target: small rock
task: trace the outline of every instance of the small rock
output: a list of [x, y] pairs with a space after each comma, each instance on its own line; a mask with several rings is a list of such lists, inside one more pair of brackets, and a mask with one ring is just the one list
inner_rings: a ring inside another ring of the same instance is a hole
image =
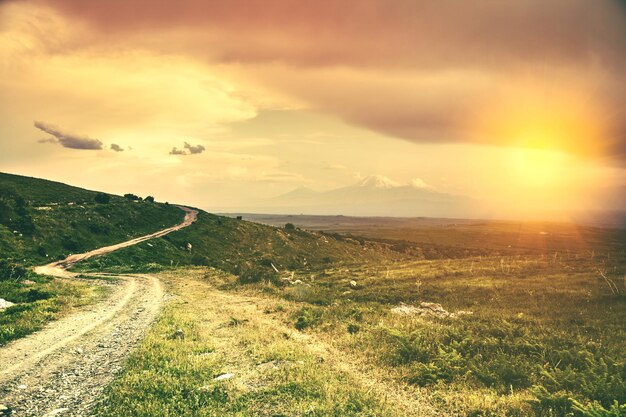
[[69, 408], [60, 408], [53, 410], [44, 416], [48, 417], [55, 416], [66, 412], [69, 411]]
[[213, 379], [217, 381], [232, 379], [231, 378], [235, 375], [231, 373], [226, 373], [220, 375]]
[[456, 318], [463, 316], [472, 315], [473, 311], [467, 311], [461, 310], [455, 313], [451, 313], [444, 309], [441, 304], [429, 302], [421, 302], [418, 307], [402, 304], [391, 309], [391, 312], [400, 315], [407, 315], [428, 316], [440, 318]]
[[79, 347], [75, 349], [75, 353], [80, 355], [81, 354], [85, 353], [84, 352], [82, 348]]
[[358, 286], [356, 281], [355, 280], [351, 280], [349, 284], [351, 288], [356, 289]]
[[3, 404], [0, 404], [0, 416], [3, 417], [7, 416], [7, 417], [11, 415], [13, 411], [12, 409]]
[[185, 336], [185, 332], [181, 329], [177, 329], [171, 336], [172, 339], [179, 340], [184, 340]]
[[27, 385], [21, 384], [22, 385], [18, 385], [17, 389], [22, 390], [23, 390], [27, 389]]
[[7, 308], [15, 304], [11, 302], [4, 299], [0, 298], [0, 310], [2, 310]]
[[288, 360], [275, 360], [267, 362], [258, 365], [257, 367], [262, 371], [264, 371], [272, 369], [278, 369], [285, 368], [290, 366], [294, 363], [293, 362]]
[[22, 281], [22, 284], [27, 285], [32, 285], [37, 284], [34, 281], [30, 280], [26, 280]]

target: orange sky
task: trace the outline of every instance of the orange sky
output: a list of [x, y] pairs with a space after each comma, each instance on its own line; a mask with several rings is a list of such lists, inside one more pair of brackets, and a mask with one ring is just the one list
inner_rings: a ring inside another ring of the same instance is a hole
[[253, 207], [259, 202], [301, 186], [324, 190], [346, 186], [367, 175], [384, 175], [399, 184], [423, 183], [440, 192], [467, 195], [480, 200], [484, 217], [556, 217], [567, 211], [617, 209], [626, 185], [626, 84], [623, 80], [626, 63], [626, 8], [617, 1], [555, 0], [481, 1], [470, 4], [447, 0], [413, 1], [360, 0], [297, 2], [281, 0], [223, 1], [121, 1], [42, 0], [0, 2], [0, 170], [59, 180], [106, 191], [143, 193], [213, 209]]

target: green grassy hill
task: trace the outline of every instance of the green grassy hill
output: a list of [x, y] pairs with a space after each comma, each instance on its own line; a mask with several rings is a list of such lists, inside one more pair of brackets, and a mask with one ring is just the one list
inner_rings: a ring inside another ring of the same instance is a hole
[[116, 267], [126, 271], [136, 269], [142, 270], [149, 262], [165, 266], [191, 265], [212, 266], [239, 275], [245, 280], [261, 279], [274, 275], [272, 264], [280, 271], [289, 270], [316, 270], [334, 264], [347, 264], [369, 262], [380, 263], [399, 258], [399, 254], [391, 250], [389, 246], [367, 241], [347, 240], [339, 240], [321, 233], [301, 230], [289, 230], [200, 212], [197, 222], [192, 226], [162, 238], [141, 243], [89, 261], [79, 266], [81, 268], [101, 270], [111, 270]]
[[[66, 185], [56, 182], [8, 174], [0, 173], [0, 259], [8, 259], [24, 265], [40, 264], [62, 258], [72, 253], [78, 253], [123, 241], [159, 230], [178, 223], [183, 219], [184, 213], [176, 207], [167, 204], [133, 200], [124, 197], [100, 193]], [[95, 197], [99, 195], [102, 202], [97, 204]]]

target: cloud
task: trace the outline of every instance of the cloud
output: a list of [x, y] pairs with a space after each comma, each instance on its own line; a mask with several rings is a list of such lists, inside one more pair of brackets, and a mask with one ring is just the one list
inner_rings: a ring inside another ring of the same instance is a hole
[[38, 139], [38, 143], [50, 143], [54, 144], [58, 143], [57, 139], [55, 138], [50, 137], [46, 138], [43, 138], [39, 140]]
[[171, 155], [185, 155], [187, 154], [184, 150], [180, 150], [176, 148], [178, 147], [173, 147], [171, 151], [168, 153]]
[[33, 126], [54, 137], [45, 139], [39, 141], [39, 143], [57, 143], [66, 148], [85, 150], [99, 150], [103, 149], [103, 144], [100, 140], [87, 137], [83, 137], [69, 134], [62, 132], [57, 128], [40, 121], [35, 121]]
[[110, 149], [116, 152], [122, 152], [125, 150], [117, 144], [114, 144], [114, 143], [110, 145]]
[[192, 154], [198, 154], [203, 152], [204, 150], [205, 152], [205, 147], [201, 145], [197, 145], [193, 146], [186, 142], [184, 142], [184, 148], [189, 150], [189, 153]]
[[[420, 1], [354, 0], [295, 3], [290, 0], [188, 0], [176, 3], [168, 2], [111, 0], [100, 6], [81, 0], [40, 0], [65, 13], [85, 19], [104, 33], [128, 34], [134, 32], [148, 33], [155, 30], [185, 28], [196, 35], [184, 47], [198, 51], [209, 51], [220, 60], [255, 62], [281, 60], [301, 66], [364, 65], [376, 67], [420, 66], [425, 67], [446, 67], [452, 64], [469, 64], [480, 66], [509, 62], [544, 61], [568, 61], [573, 63], [590, 58], [588, 53], [596, 53], [600, 59], [609, 59], [614, 65], [625, 60], [617, 54], [624, 40], [618, 26], [624, 12], [617, 3], [610, 0], [596, 0], [591, 8], [587, 0], [522, 0], [514, 2], [481, 2], [467, 8], [454, 1], [424, 0]], [[202, 32], [208, 26], [212, 30]]]
[[192, 145], [187, 142], [184, 142], [184, 144], [183, 149], [178, 149], [177, 147], [173, 147], [169, 154], [172, 155], [184, 155], [199, 154], [205, 151], [205, 147], [202, 145]]
[[[98, 5], [80, 0], [34, 0], [52, 7], [71, 21], [80, 21], [91, 29], [90, 35], [59, 46], [52, 40], [41, 40], [54, 52], [62, 48], [113, 44], [157, 53], [182, 55], [210, 65], [217, 64], [235, 77], [304, 106], [336, 116], [352, 124], [413, 142], [457, 142], [516, 146], [523, 135], [545, 136], [553, 147], [580, 154], [593, 152], [626, 161], [626, 87], [623, 81], [623, 69], [626, 65], [626, 12], [622, 2], [607, 0], [553, 0], [485, 1], [470, 5], [452, 1], [430, 0], [360, 0], [301, 2], [286, 0], [225, 0], [169, 2], [111, 0]], [[528, 108], [548, 109], [549, 121], [531, 117], [517, 126], [515, 119]], [[508, 111], [506, 122], [515, 128], [500, 126], [501, 108]], [[532, 92], [533, 99], [515, 107], [527, 92]], [[533, 133], [524, 131], [530, 124], [541, 125]], [[571, 103], [586, 103], [586, 109], [572, 108]], [[591, 129], [580, 125], [581, 120], [597, 125]], [[551, 127], [565, 123], [566, 128], [555, 132]], [[536, 146], [532, 138], [521, 145]]]
[[410, 181], [409, 185], [414, 188], [423, 189], [431, 189], [435, 188], [428, 184], [420, 178], [415, 178]]

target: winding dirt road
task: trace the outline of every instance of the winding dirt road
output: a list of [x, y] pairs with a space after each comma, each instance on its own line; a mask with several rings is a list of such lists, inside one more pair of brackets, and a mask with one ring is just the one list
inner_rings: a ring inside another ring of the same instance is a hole
[[197, 220], [198, 211], [182, 206], [175, 206], [186, 212], [183, 222], [172, 227], [161, 230], [157, 232], [117, 244], [100, 248], [81, 254], [73, 254], [62, 260], [34, 268], [34, 272], [39, 274], [60, 277], [72, 277], [76, 275], [66, 270], [74, 264], [86, 259], [108, 253], [155, 238], [160, 237], [181, 229], [190, 225]]
[[[114, 275], [104, 274], [93, 274], [96, 283], [110, 288], [111, 294], [107, 299], [88, 308], [49, 324], [43, 330], [13, 342], [0, 349], [0, 415], [25, 416], [86, 416], [103, 389], [122, 367], [123, 361], [158, 315], [165, 294], [158, 279], [149, 275]], [[187, 213], [182, 223], [155, 233], [85, 253], [72, 255], [63, 260], [35, 268], [36, 273], [71, 279], [76, 274], [66, 271], [70, 266], [82, 260], [107, 253], [173, 232], [188, 226], [196, 221], [198, 212], [183, 206], [178, 206]], [[1, 406], [7, 407], [12, 413], [3, 412]]]

